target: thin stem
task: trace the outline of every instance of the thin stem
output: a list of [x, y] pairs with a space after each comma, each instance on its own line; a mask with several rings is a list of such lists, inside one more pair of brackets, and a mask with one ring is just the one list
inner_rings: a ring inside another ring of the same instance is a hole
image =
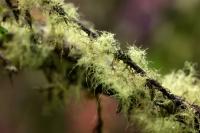
[[103, 126], [102, 113], [101, 103], [100, 99], [100, 95], [99, 94], [95, 96], [96, 101], [97, 105], [97, 115], [98, 119], [97, 117], [98, 121], [97, 119], [97, 124], [95, 128], [94, 129], [94, 133], [102, 133]]

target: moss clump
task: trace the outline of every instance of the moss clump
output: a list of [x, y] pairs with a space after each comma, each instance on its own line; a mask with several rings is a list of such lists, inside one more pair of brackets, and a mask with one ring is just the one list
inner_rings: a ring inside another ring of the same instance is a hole
[[183, 70], [173, 71], [173, 72], [169, 74], [164, 76], [163, 81], [163, 85], [169, 88], [173, 93], [183, 97], [187, 99], [188, 99], [189, 102], [197, 104], [200, 104], [200, 96], [199, 98], [200, 90], [200, 81], [199, 79], [196, 71], [193, 64], [186, 62], [184, 67]]

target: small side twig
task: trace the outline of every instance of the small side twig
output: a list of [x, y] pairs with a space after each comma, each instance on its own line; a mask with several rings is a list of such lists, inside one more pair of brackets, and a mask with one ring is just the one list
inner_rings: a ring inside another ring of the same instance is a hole
[[93, 132], [96, 133], [102, 133], [103, 126], [102, 113], [101, 115], [102, 111], [100, 99], [100, 95], [98, 93], [95, 97], [97, 104], [97, 115], [98, 119], [97, 117], [98, 121], [97, 119], [97, 124], [94, 129]]

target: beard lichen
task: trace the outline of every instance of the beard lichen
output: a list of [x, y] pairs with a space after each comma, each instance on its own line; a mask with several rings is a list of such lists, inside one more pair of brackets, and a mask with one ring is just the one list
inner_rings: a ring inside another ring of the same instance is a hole
[[[75, 78], [83, 80], [76, 83], [80, 85], [83, 82], [89, 83], [88, 88], [89, 89], [94, 91], [101, 86], [102, 92], [111, 96], [110, 92], [118, 100], [123, 112], [127, 115], [130, 121], [138, 121], [139, 125], [143, 128], [144, 132], [199, 132], [199, 117], [195, 117], [195, 112], [189, 104], [184, 104], [184, 107], [176, 105], [175, 101], [174, 101], [159, 91], [163, 89], [159, 84], [153, 82], [153, 85], [161, 88], [160, 90], [147, 86], [147, 80], [150, 79], [159, 78], [158, 74], [148, 66], [148, 61], [146, 61], [146, 55], [145, 51], [133, 46], [129, 48], [127, 54], [130, 58], [129, 63], [134, 61], [135, 63], [145, 71], [145, 74], [140, 74], [125, 62], [117, 58], [116, 54], [120, 49], [119, 42], [114, 38], [114, 34], [103, 31], [97, 36], [96, 33], [88, 34], [91, 31], [80, 24], [80, 18], [75, 7], [71, 4], [66, 4], [62, 1], [58, 0], [19, 0], [18, 7], [14, 10], [19, 10], [19, 19], [17, 23], [11, 15], [10, 19], [4, 20], [0, 24], [7, 32], [5, 33], [0, 32], [1, 36], [8, 33], [13, 35], [11, 39], [2, 42], [0, 52], [11, 62], [22, 70], [27, 68], [31, 69], [42, 70], [46, 76], [49, 82], [55, 86], [55, 88], [59, 88], [63, 91], [65, 87], [68, 88], [72, 83], [72, 79], [65, 75], [69, 73], [69, 69], [79, 68], [84, 74], [77, 74]], [[179, 96], [182, 96], [191, 103], [195, 103], [200, 104], [198, 95], [200, 88], [199, 79], [195, 77], [196, 73], [192, 67], [189, 67], [189, 73], [178, 71], [165, 76], [162, 80], [162, 85], [170, 89], [172, 93], [174, 93]], [[34, 19], [34, 15], [27, 18], [27, 13], [35, 8], [40, 9], [42, 13], [44, 20]], [[10, 6], [1, 5], [12, 13], [13, 11]], [[3, 18], [4, 12], [1, 12], [1, 20]], [[168, 94], [169, 92], [165, 90], [163, 91]]]
[[200, 104], [200, 96], [199, 98], [200, 90], [200, 80], [195, 69], [195, 65], [188, 62], [187, 63], [186, 61], [185, 66], [182, 70], [174, 71], [173, 72], [169, 74], [164, 76], [163, 81], [163, 85], [169, 88], [170, 88], [171, 92], [178, 95], [183, 97], [189, 101], [191, 103]]

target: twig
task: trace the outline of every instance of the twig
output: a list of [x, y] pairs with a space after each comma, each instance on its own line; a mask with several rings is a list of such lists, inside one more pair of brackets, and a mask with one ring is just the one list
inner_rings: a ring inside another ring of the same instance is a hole
[[101, 115], [102, 111], [100, 99], [100, 95], [98, 93], [95, 97], [97, 105], [97, 115], [98, 119], [97, 117], [98, 121], [97, 119], [97, 124], [93, 131], [95, 133], [102, 133], [103, 122], [102, 117], [102, 113]]
[[[194, 112], [200, 115], [200, 106], [193, 104], [191, 104], [187, 102], [181, 97], [171, 93], [169, 90], [164, 87], [157, 81], [153, 79], [149, 78], [147, 78], [146, 82], [146, 86], [150, 89], [155, 89], [161, 92], [162, 92], [163, 95], [166, 96], [166, 97], [174, 102], [176, 106], [181, 106], [183, 108], [187, 107], [188, 104], [190, 106], [196, 111]], [[120, 60], [121, 60], [126, 64], [132, 68], [134, 69], [137, 74], [141, 74], [141, 76], [148, 76], [145, 71], [141, 68], [134, 62], [132, 61], [128, 55], [127, 55], [122, 51], [118, 51], [118, 53], [116, 53], [116, 57]]]
[[63, 17], [63, 18], [66, 23], [69, 21], [76, 23], [76, 24], [80, 26], [80, 28], [90, 36], [94, 38], [97, 38], [100, 34], [100, 32], [96, 33], [91, 30], [87, 27], [83, 25], [80, 21], [73, 19], [71, 19], [69, 20], [68, 17], [65, 16], [68, 16], [64, 9], [59, 5], [56, 5], [51, 8], [61, 16]]

